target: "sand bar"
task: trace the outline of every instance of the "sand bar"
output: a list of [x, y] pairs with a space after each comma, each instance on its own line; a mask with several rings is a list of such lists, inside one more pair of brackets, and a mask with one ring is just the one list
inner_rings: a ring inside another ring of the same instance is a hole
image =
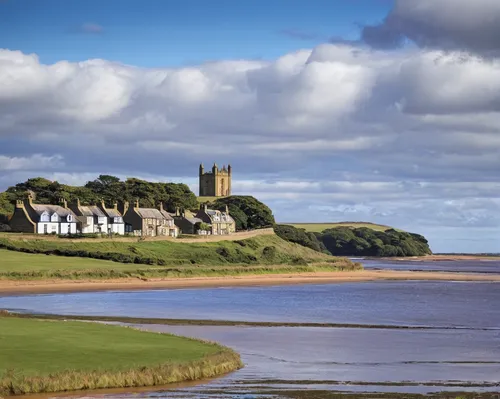
[[71, 292], [122, 290], [176, 289], [183, 288], [194, 288], [244, 286], [284, 285], [303, 284], [322, 284], [351, 282], [416, 280], [431, 281], [455, 281], [500, 282], [500, 275], [490, 275], [459, 273], [434, 272], [396, 271], [382, 270], [378, 271], [365, 270], [361, 271], [304, 273], [212, 277], [180, 278], [163, 278], [143, 280], [137, 279], [91, 280], [0, 280], [0, 295], [17, 294]]

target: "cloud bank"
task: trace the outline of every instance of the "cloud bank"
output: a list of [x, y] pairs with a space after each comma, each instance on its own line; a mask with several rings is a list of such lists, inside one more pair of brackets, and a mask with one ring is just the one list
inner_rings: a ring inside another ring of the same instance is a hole
[[[30, 176], [41, 175], [79, 184], [100, 173], [187, 182], [195, 191], [198, 162], [232, 163], [235, 172], [234, 193], [254, 195], [272, 205], [279, 221], [314, 221], [367, 220], [409, 229], [429, 236], [434, 251], [500, 251], [500, 222], [500, 59], [495, 57], [500, 2], [476, 0], [472, 9], [469, 1], [400, 1], [380, 26], [364, 28], [363, 39], [378, 48], [328, 44], [287, 54], [273, 61], [229, 60], [182, 68], [140, 68], [97, 59], [76, 63], [63, 61], [50, 65], [41, 64], [36, 55], [0, 49], [0, 189]], [[388, 50], [406, 39], [413, 40], [419, 47]]]
[[493, 0], [396, 0], [394, 7], [382, 23], [378, 25], [364, 27], [362, 37], [366, 43], [381, 48], [392, 48], [401, 46], [407, 39], [421, 47], [426, 48], [437, 48], [447, 50], [459, 50], [476, 51], [481, 53], [498, 55], [500, 43], [500, 2]]

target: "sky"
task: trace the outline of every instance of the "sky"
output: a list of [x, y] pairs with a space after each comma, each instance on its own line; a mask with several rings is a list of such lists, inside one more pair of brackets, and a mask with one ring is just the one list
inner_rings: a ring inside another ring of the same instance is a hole
[[41, 176], [69, 184], [83, 184], [101, 174], [187, 183], [196, 193], [198, 164], [232, 164], [234, 194], [253, 195], [271, 207], [278, 222], [371, 221], [426, 235], [434, 252], [500, 252], [500, 2], [496, 0], [250, 0], [106, 0], [0, 0], [0, 191], [30, 177]]

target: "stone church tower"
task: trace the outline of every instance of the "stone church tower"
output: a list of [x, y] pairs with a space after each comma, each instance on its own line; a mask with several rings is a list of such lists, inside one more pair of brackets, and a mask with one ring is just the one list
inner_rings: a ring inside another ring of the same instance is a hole
[[222, 197], [231, 195], [231, 165], [224, 166], [220, 170], [214, 162], [214, 164], [211, 171], [205, 172], [204, 169], [203, 164], [200, 164], [199, 171], [199, 196], [201, 197], [205, 196], [210, 197]]

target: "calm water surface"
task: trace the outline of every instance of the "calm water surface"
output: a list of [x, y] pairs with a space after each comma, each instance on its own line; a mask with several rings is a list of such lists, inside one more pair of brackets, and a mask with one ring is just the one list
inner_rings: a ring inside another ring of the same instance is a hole
[[10, 297], [0, 298], [0, 308], [12, 309], [22, 311], [77, 315], [107, 315], [141, 317], [180, 318], [250, 321], [315, 322], [424, 326], [445, 327], [500, 328], [499, 306], [500, 302], [500, 283], [436, 282], [369, 282], [322, 285], [298, 285], [292, 286], [197, 289], [59, 294]]
[[445, 391], [500, 391], [500, 283], [426, 282], [372, 282], [366, 283], [267, 287], [111, 292], [0, 297], [0, 308], [37, 312], [90, 315], [114, 315], [146, 317], [215, 319], [227, 320], [317, 322], [419, 326], [438, 327], [415, 330], [356, 328], [334, 328], [189, 327], [149, 325], [140, 327], [218, 341], [237, 350], [246, 364], [245, 368], [226, 377], [195, 387], [146, 393], [134, 393], [133, 397], [202, 398], [253, 398], [262, 393], [283, 397], [285, 391], [397, 392], [422, 393]]

